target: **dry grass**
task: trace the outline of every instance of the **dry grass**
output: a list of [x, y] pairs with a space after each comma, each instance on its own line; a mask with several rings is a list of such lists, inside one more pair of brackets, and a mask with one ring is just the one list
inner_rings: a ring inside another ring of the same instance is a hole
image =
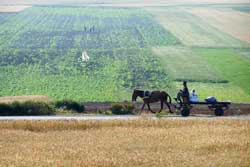
[[0, 97], [0, 103], [11, 103], [15, 101], [21, 102], [30, 101], [38, 101], [49, 102], [50, 100], [47, 96], [35, 95], [30, 95], [28, 96], [10, 96]]
[[14, 12], [20, 12], [32, 6], [0, 6], [0, 12], [9, 12], [7, 13]]
[[161, 167], [170, 166], [250, 166], [250, 122], [245, 120], [184, 120], [154, 120], [140, 119], [142, 120], [124, 121], [26, 121], [10, 122], [6, 121], [0, 123], [0, 166], [91, 166], [96, 167], [105, 166], [109, 167], [116, 166], [150, 166], [157, 166]]

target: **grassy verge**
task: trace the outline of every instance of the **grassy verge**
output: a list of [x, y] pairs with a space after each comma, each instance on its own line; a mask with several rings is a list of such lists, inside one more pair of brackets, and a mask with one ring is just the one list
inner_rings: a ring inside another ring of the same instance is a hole
[[0, 165], [3, 166], [59, 166], [91, 166], [95, 167], [100, 166], [141, 166], [145, 167], [150, 166], [213, 166], [250, 166], [250, 145], [249, 141], [250, 135], [250, 126], [249, 121], [239, 120], [188, 120], [184, 121], [176, 120], [142, 120], [132, 121], [33, 121], [10, 121], [0, 122]]

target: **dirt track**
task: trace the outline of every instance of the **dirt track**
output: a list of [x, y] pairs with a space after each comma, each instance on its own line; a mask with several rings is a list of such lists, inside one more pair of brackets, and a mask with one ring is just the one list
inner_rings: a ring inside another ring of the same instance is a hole
[[[229, 108], [229, 109], [224, 112], [225, 117], [226, 116], [239, 115], [246, 115], [250, 114], [250, 103], [232, 103]], [[86, 111], [86, 112], [90, 113], [94, 113], [99, 111], [103, 111], [110, 110], [111, 104], [113, 103], [107, 102], [90, 102], [88, 103], [82, 103], [85, 105]], [[207, 105], [194, 105], [191, 111], [191, 115], [194, 114], [199, 114], [214, 115], [214, 111], [208, 109]], [[151, 108], [155, 111], [158, 111], [160, 106], [160, 104], [158, 103], [153, 103], [155, 104], [151, 104]], [[140, 109], [142, 105], [142, 103], [136, 103], [136, 111], [140, 111]], [[145, 107], [145, 112], [147, 112], [147, 107]], [[177, 112], [176, 110], [176, 114], [179, 114], [178, 110]], [[174, 108], [172, 105], [172, 110], [174, 110]], [[164, 106], [164, 109], [166, 109], [166, 106]]]
[[[102, 102], [104, 103], [96, 102], [90, 102], [88, 103], [84, 103], [87, 114], [80, 114], [67, 116], [63, 115], [51, 116], [20, 116], [0, 117], [0, 121], [4, 121], [8, 120], [12, 121], [19, 120], [71, 120], [126, 120], [146, 118], [147, 119], [156, 119], [179, 120], [208, 120], [229, 119], [250, 120], [250, 104], [237, 103], [231, 104], [230, 108], [224, 112], [224, 116], [220, 117], [216, 117], [214, 114], [214, 111], [209, 110], [206, 105], [195, 105], [192, 109], [189, 117], [182, 117], [178, 111], [173, 114], [161, 115], [160, 117], [156, 117], [154, 114], [150, 114], [134, 115], [114, 116], [102, 115], [95, 115], [100, 111], [106, 111], [110, 109], [112, 103], [108, 102]], [[160, 104], [156, 103], [151, 105], [151, 107], [154, 111], [158, 111]], [[140, 111], [142, 103], [136, 103], [136, 111]], [[148, 112], [145, 108], [145, 113]], [[174, 110], [172, 105], [172, 110]]]

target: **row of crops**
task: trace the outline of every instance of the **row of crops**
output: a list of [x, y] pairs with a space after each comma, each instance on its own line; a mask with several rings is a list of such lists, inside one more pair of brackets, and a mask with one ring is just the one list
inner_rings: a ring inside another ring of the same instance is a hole
[[[62, 99], [67, 98], [85, 101], [117, 101], [130, 99], [131, 90], [135, 88], [158, 89], [165, 89], [171, 86], [170, 79], [149, 47], [153, 46], [176, 45], [180, 43], [171, 33], [167, 31], [156, 22], [151, 15], [140, 9], [112, 8], [80, 7], [66, 7], [38, 6], [27, 9], [21, 13], [9, 14], [7, 19], [0, 14], [0, 80], [0, 96], [34, 94], [40, 94], [47, 95], [55, 99]], [[89, 61], [81, 61], [82, 51], [86, 51], [89, 57]]]

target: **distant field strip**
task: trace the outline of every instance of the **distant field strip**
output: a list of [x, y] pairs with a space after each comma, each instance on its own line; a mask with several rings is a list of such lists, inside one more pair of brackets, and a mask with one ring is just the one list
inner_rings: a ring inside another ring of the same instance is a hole
[[0, 6], [0, 13], [4, 12], [9, 13], [16, 12], [20, 12], [26, 9], [32, 7], [30, 6], [11, 6], [13, 5], [9, 6], [5, 5], [7, 6]]
[[243, 12], [250, 13], [250, 5], [239, 5], [241, 6], [236, 6], [232, 7], [232, 9], [237, 10]]
[[[183, 44], [187, 46], [210, 47], [246, 47], [249, 45], [231, 36], [225, 32], [221, 30], [216, 28], [212, 25], [211, 25], [206, 21], [202, 19], [198, 16], [191, 13], [188, 11], [192, 11], [192, 8], [171, 7], [173, 8], [147, 8], [148, 11], [152, 13], [159, 22], [167, 30], [173, 33]], [[226, 22], [231, 22], [230, 18], [226, 17]], [[210, 14], [213, 15], [212, 11]]]
[[222, 0], [204, 0], [197, 2], [197, 0], [149, 0], [145, 1], [137, 0], [73, 0], [75, 1], [69, 0], [52, 0], [54, 1], [48, 0], [0, 0], [0, 4], [7, 5], [25, 4], [48, 5], [53, 4], [51, 5], [60, 4], [65, 4], [72, 5], [70, 4], [79, 5], [86, 5], [105, 6], [114, 6], [129, 7], [133, 7], [154, 6], [161, 6], [182, 5], [194, 5], [198, 3], [201, 4], [212, 4], [210, 3], [217, 4], [226, 4], [249, 3], [249, 0], [232, 0], [228, 1]]
[[217, 71], [203, 59], [195, 54], [192, 50], [186, 47], [155, 47], [152, 49], [154, 54], [160, 59], [160, 61], [165, 68], [168, 74], [172, 76], [175, 80], [184, 80], [200, 82], [226, 82], [226, 81], [221, 74]]
[[248, 46], [250, 47], [250, 13], [246, 13], [240, 12], [234, 10], [226, 9], [218, 9], [200, 8], [196, 8], [189, 11], [196, 16], [201, 18], [204, 22], [206, 22], [221, 31], [229, 34], [235, 38], [236, 38], [243, 41], [248, 42]]

